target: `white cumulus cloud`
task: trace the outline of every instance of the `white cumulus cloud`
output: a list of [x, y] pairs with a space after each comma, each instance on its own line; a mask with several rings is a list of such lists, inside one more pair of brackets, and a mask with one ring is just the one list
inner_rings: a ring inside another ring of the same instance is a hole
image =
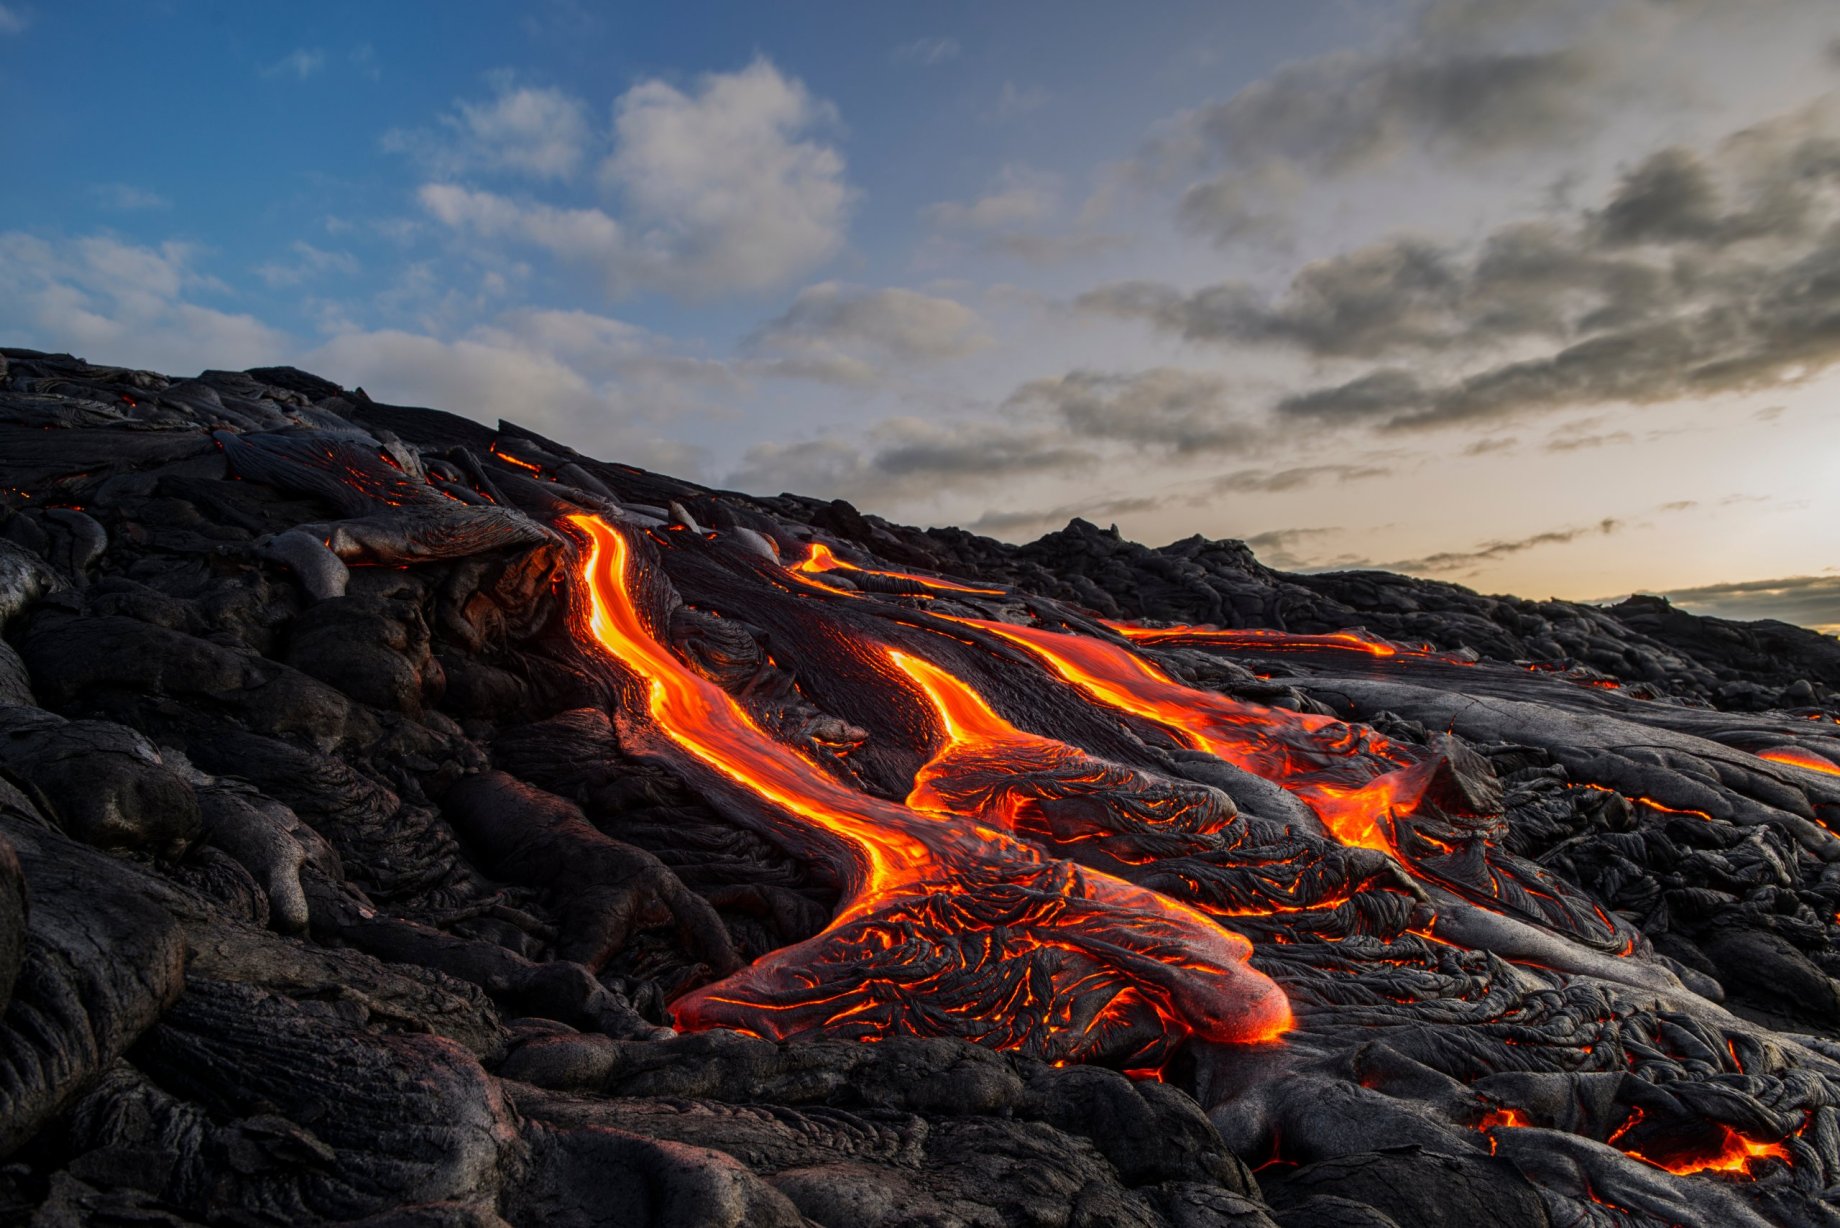
[[0, 331], [43, 347], [91, 355], [99, 361], [178, 371], [273, 362], [287, 350], [285, 336], [249, 315], [224, 311], [191, 301], [194, 295], [223, 292], [220, 284], [194, 270], [195, 249], [174, 241], [151, 247], [104, 235], [53, 241], [19, 232], [0, 233]]
[[262, 68], [261, 75], [270, 78], [291, 78], [303, 81], [315, 75], [325, 67], [325, 56], [321, 50], [301, 48], [295, 50], [278, 60]]
[[[428, 183], [418, 193], [423, 208], [448, 228], [480, 238], [507, 239], [544, 248], [564, 266], [595, 270], [611, 295], [654, 289], [692, 300], [771, 289], [820, 265], [841, 250], [856, 193], [846, 180], [843, 156], [823, 135], [837, 126], [836, 110], [762, 58], [734, 73], [705, 75], [688, 91], [661, 80], [646, 80], [629, 89], [613, 106], [611, 150], [599, 166], [604, 204], [561, 204], [489, 191], [458, 182]], [[559, 175], [582, 146], [578, 110], [560, 97], [516, 99], [509, 95], [486, 107], [460, 111], [475, 145], [487, 134], [520, 133], [531, 152], [523, 170], [552, 169]], [[413, 143], [397, 134], [399, 148]]]

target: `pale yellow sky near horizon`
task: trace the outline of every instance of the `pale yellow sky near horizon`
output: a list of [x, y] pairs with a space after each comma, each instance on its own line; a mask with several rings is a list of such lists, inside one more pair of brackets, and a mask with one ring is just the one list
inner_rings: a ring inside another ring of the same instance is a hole
[[[1599, 600], [1637, 592], [1661, 592], [1729, 582], [1840, 572], [1840, 413], [1834, 413], [1840, 378], [1819, 377], [1800, 387], [1682, 406], [1654, 406], [1615, 415], [1611, 432], [1630, 437], [1589, 447], [1548, 451], [1542, 442], [1560, 422], [1502, 431], [1516, 445], [1476, 456], [1428, 455], [1406, 464], [1397, 476], [1226, 498], [1197, 528], [1191, 513], [1112, 516], [1126, 535], [1156, 545], [1197, 530], [1208, 536], [1247, 538], [1292, 527], [1329, 530], [1300, 539], [1285, 552], [1289, 570], [1408, 563], [1436, 554], [1478, 554], [1494, 543], [1517, 543], [1538, 534], [1583, 530], [1573, 537], [1448, 566], [1404, 567], [1412, 574], [1535, 599]], [[1419, 514], [1404, 522], [1388, 505], [1403, 489], [1416, 504], [1450, 509], [1449, 517]], [[1610, 418], [1599, 415], [1569, 415], [1562, 422]], [[1269, 547], [1260, 558], [1278, 567]]]

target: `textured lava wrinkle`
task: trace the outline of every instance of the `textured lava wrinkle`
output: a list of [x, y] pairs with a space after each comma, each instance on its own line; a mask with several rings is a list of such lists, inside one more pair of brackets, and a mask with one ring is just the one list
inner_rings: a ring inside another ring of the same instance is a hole
[[776, 1039], [816, 1033], [867, 1040], [899, 1033], [952, 1035], [1050, 1060], [1102, 1060], [1130, 1070], [1161, 1066], [1185, 1040], [1241, 1044], [1273, 1041], [1290, 1027], [1289, 1003], [1274, 983], [1250, 966], [1251, 944], [1195, 910], [1110, 875], [1054, 858], [975, 816], [905, 807], [851, 788], [770, 736], [734, 698], [681, 662], [648, 627], [634, 596], [634, 552], [626, 533], [593, 516], [575, 515], [567, 522], [586, 544], [579, 570], [582, 632], [645, 686], [648, 731], [666, 757], [726, 783], [758, 823], [826, 831], [850, 850], [844, 905], [820, 935], [765, 956], [739, 973], [681, 996], [670, 1007], [680, 1028], [726, 1027]]

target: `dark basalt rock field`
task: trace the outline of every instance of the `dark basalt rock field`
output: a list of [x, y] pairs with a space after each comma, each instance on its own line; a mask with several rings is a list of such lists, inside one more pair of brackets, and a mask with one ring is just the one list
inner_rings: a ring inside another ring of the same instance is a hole
[[1840, 643], [1798, 628], [1693, 617], [1648, 597], [1609, 607], [1515, 600], [1383, 573], [1280, 574], [1229, 540], [1145, 548], [1081, 521], [1026, 546], [890, 524], [839, 502], [723, 493], [581, 454], [517, 426], [380, 403], [289, 367], [179, 379], [12, 348], [0, 367], [0, 1217], [27, 1224], [1127, 1226], [1840, 1225]]

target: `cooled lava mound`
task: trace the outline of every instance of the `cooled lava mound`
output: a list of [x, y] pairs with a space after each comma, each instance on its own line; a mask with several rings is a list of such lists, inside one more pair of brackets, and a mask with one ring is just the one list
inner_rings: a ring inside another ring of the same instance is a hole
[[1081, 522], [1026, 546], [893, 525], [839, 502], [722, 493], [583, 454], [517, 426], [380, 403], [289, 367], [177, 379], [14, 348], [0, 364], [0, 1211], [29, 1224], [702, 1225], [1414, 1228], [1424, 1225], [1835, 1225], [1840, 1215], [1840, 643], [1784, 624], [1719, 622], [1639, 598], [1611, 608], [1519, 601], [1382, 573], [1278, 574], [1237, 543], [1194, 539], [1152, 551]]

